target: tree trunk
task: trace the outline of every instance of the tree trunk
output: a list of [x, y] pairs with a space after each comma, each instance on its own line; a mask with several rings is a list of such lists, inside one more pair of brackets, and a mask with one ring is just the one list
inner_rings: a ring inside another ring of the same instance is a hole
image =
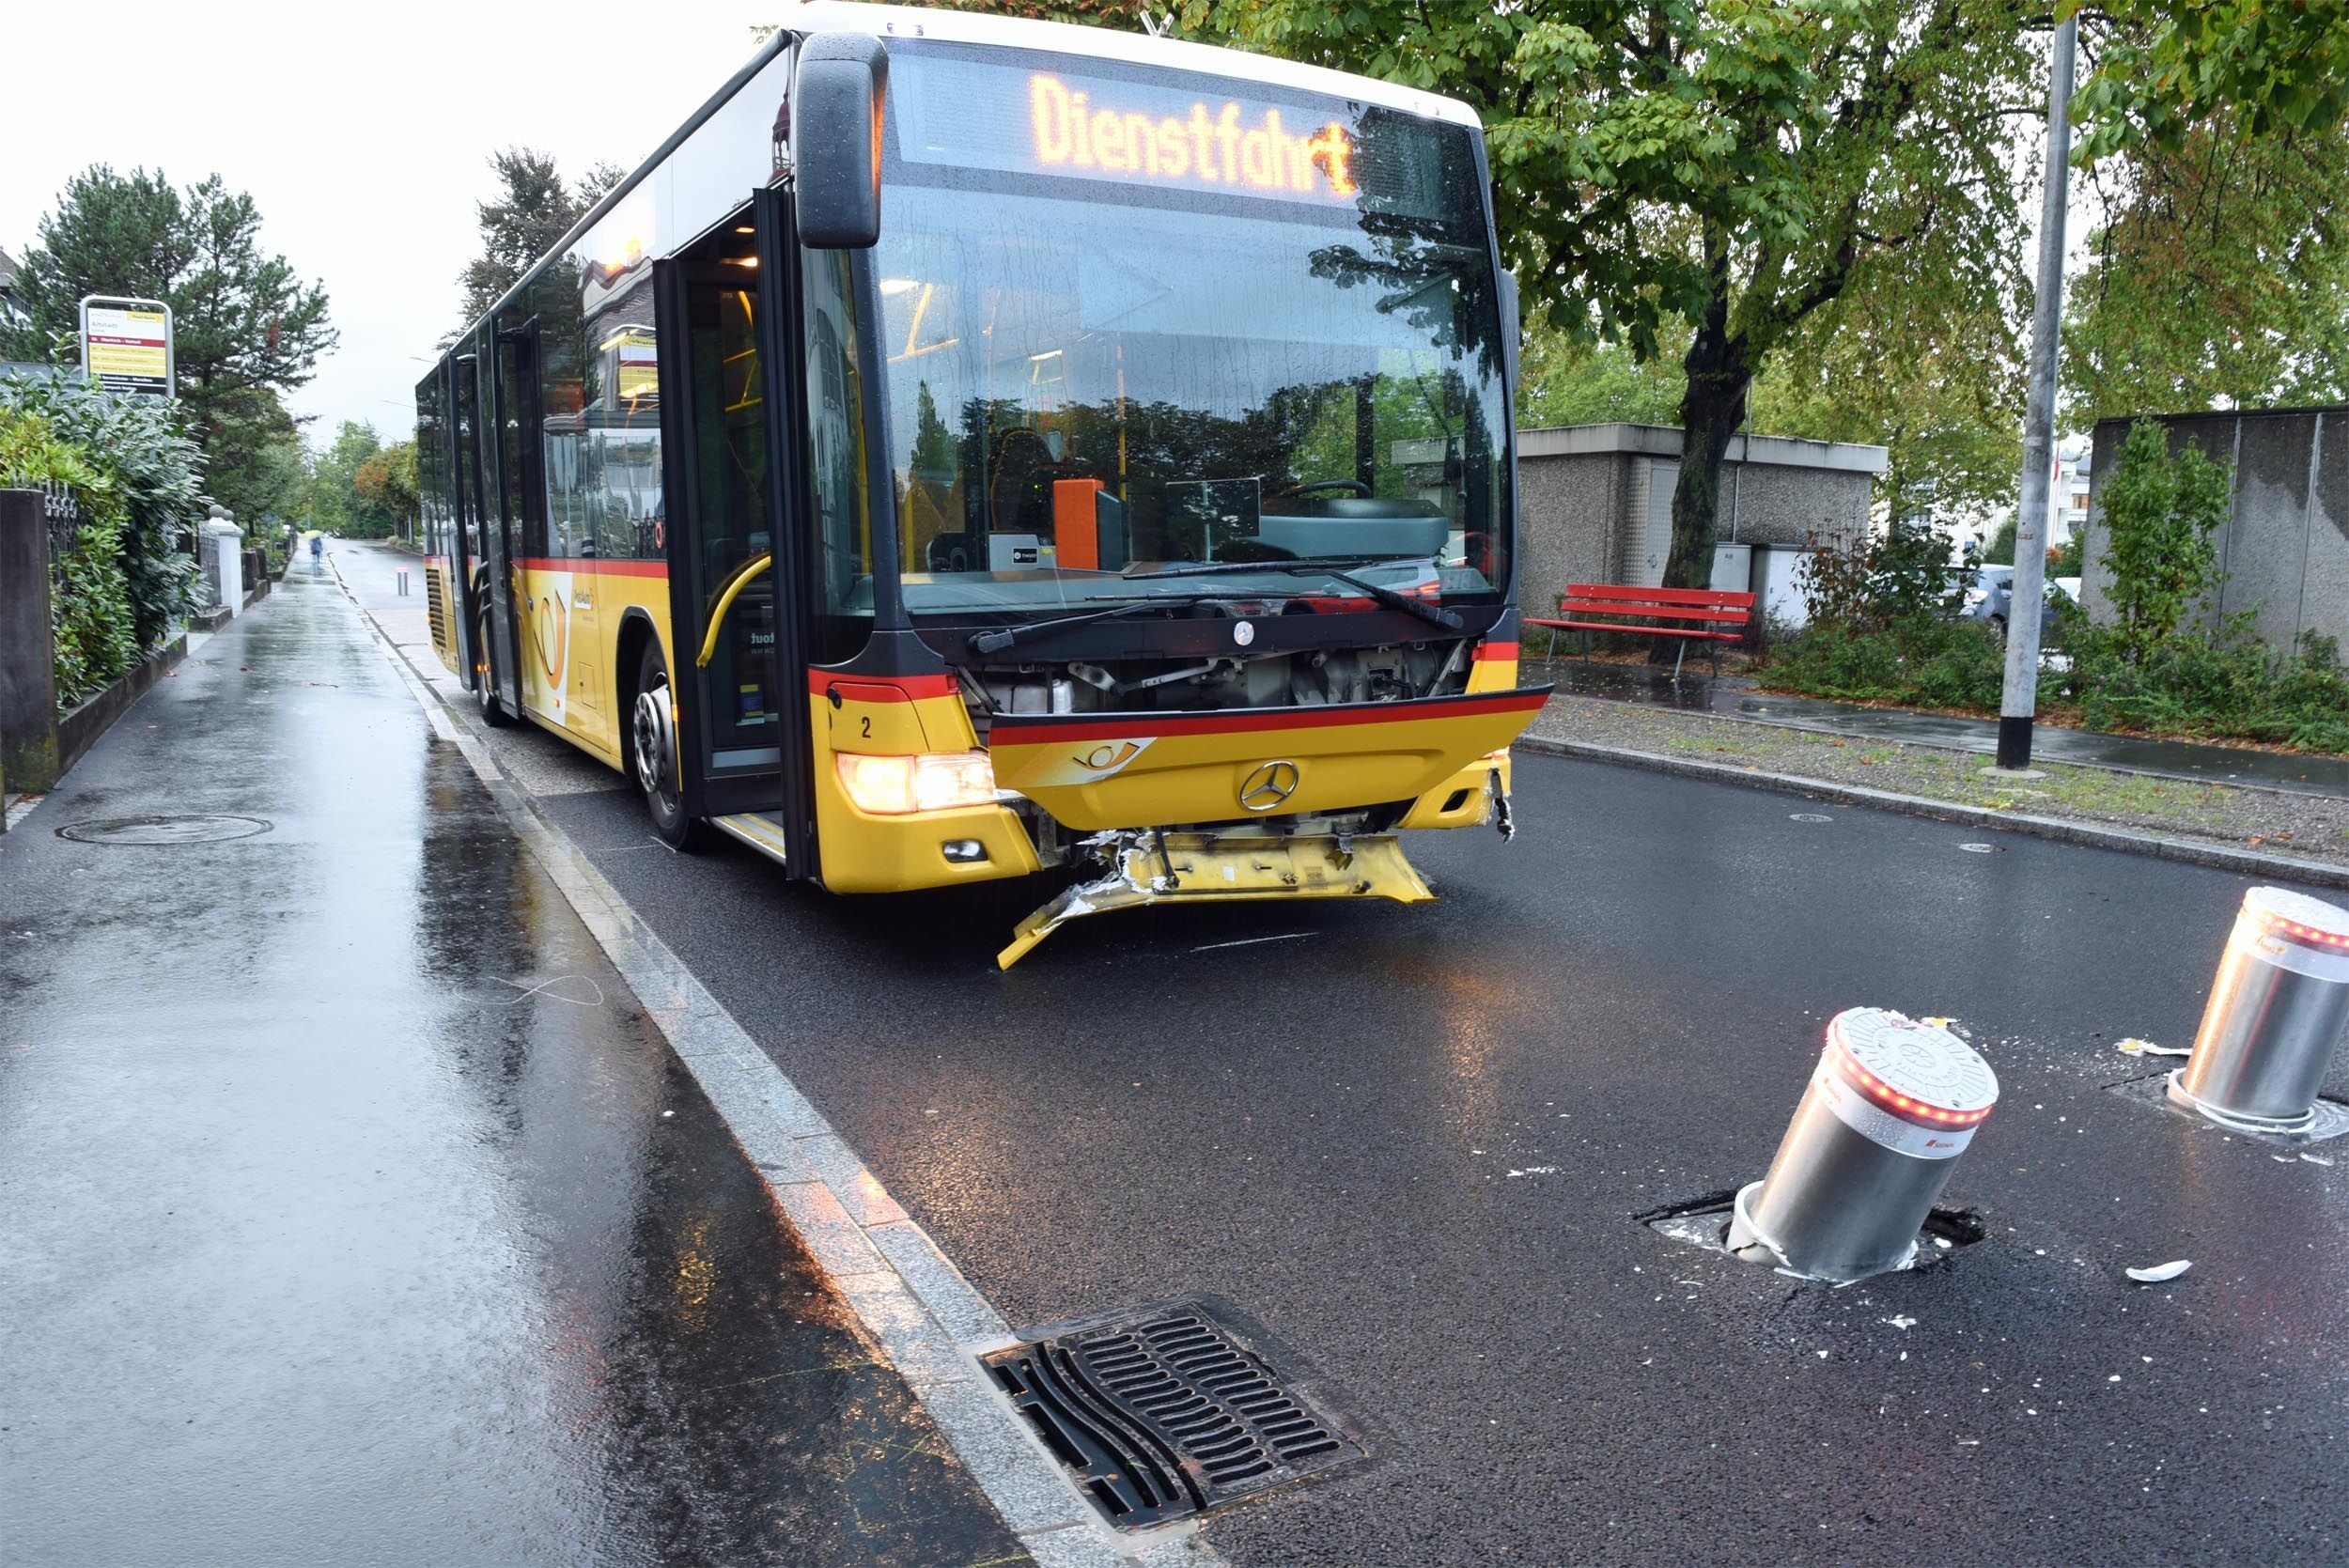
[[[1722, 462], [1730, 442], [1745, 420], [1752, 375], [1746, 339], [1726, 333], [1726, 303], [1717, 296], [1684, 361], [1687, 377], [1681, 407], [1683, 436], [1681, 461], [1672, 505], [1672, 538], [1662, 584], [1669, 587], [1706, 588], [1711, 581]], [[1651, 638], [1650, 663], [1672, 663], [1679, 650], [1676, 639]]]
[[1683, 436], [1681, 462], [1672, 505], [1672, 541], [1663, 582], [1668, 587], [1701, 588], [1709, 586], [1719, 506], [1720, 472], [1727, 447], [1745, 421], [1752, 376], [1743, 337], [1729, 337], [1722, 325], [1723, 309], [1718, 304], [1698, 331], [1684, 362], [1688, 376], [1681, 406]]

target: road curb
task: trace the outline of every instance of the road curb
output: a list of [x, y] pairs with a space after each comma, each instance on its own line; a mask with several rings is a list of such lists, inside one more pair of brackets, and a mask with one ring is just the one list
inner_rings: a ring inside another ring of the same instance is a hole
[[1605, 745], [1526, 734], [1513, 745], [1516, 751], [1584, 760], [1887, 811], [2203, 866], [2251, 877], [2349, 889], [2349, 867], [2065, 819], [2006, 812], [1828, 781]]
[[1016, 1343], [1009, 1325], [901, 1208], [820, 1112], [640, 917], [563, 831], [499, 768], [467, 717], [442, 698], [358, 601], [330, 556], [335, 582], [394, 672], [416, 700], [436, 737], [457, 747], [519, 838], [561, 892], [766, 1185], [776, 1211], [922, 1405], [1005, 1524], [1042, 1568], [1223, 1568], [1193, 1521], [1130, 1534], [1116, 1533], [1082, 1497], [1028, 1424], [999, 1396], [978, 1357]]

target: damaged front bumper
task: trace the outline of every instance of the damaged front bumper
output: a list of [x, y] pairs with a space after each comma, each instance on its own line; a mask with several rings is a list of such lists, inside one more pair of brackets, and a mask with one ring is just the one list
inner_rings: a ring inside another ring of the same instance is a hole
[[1108, 868], [1101, 877], [1071, 887], [1019, 924], [1011, 943], [998, 955], [999, 969], [1007, 969], [1064, 924], [1085, 915], [1157, 904], [1290, 898], [1382, 898], [1404, 903], [1430, 901], [1435, 893], [1408, 861], [1392, 834], [1290, 835], [1114, 830], [1092, 835], [1081, 846]]

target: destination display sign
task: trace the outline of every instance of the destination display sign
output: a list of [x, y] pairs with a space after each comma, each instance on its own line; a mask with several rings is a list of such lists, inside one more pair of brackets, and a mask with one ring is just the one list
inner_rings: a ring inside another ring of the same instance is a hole
[[1076, 179], [1127, 187], [1423, 216], [1445, 210], [1442, 169], [1465, 157], [1467, 143], [1453, 129], [1390, 111], [1301, 93], [1282, 97], [1254, 84], [1204, 76], [1190, 80], [1090, 71], [1066, 56], [1034, 55], [978, 60], [942, 52], [909, 50], [893, 55], [890, 117], [899, 158], [908, 163]]

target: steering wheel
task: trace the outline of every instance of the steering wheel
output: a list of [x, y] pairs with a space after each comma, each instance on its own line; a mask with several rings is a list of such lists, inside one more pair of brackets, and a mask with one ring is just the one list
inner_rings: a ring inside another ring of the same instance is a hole
[[1358, 479], [1338, 478], [1299, 484], [1285, 488], [1281, 493], [1285, 496], [1300, 496], [1331, 490], [1346, 490], [1361, 498], [1369, 499], [1375, 496], [1374, 488], [1369, 484]]

